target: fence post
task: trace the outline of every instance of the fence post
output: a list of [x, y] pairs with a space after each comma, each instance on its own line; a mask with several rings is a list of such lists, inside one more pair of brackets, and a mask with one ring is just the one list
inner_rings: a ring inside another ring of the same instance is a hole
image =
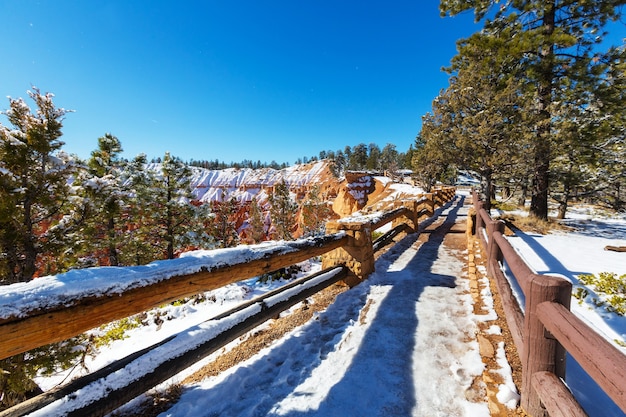
[[422, 216], [419, 213], [423, 210], [427, 211], [426, 215], [427, 217], [431, 217], [434, 213], [435, 209], [435, 205], [433, 195], [432, 193], [426, 193], [421, 195], [422, 199], [420, 202], [418, 209], [419, 209], [418, 215], [418, 218]]
[[489, 232], [488, 249], [487, 247], [488, 260], [487, 264], [488, 274], [493, 277], [494, 273], [493, 269], [497, 265], [503, 260], [503, 256], [502, 252], [499, 247], [495, 242], [494, 235], [496, 232], [503, 233], [505, 225], [504, 222], [497, 220], [492, 220], [490, 223]]
[[433, 202], [435, 203], [435, 207], [441, 207], [445, 205], [446, 201], [444, 194], [443, 196], [443, 192], [441, 189], [437, 189], [439, 190], [436, 190], [432, 193], [433, 197]]
[[524, 326], [524, 337], [525, 345], [521, 356], [522, 368], [521, 406], [528, 413], [534, 417], [548, 417], [548, 413], [542, 405], [538, 395], [532, 386], [532, 376], [537, 372], [547, 371], [553, 373], [560, 378], [565, 378], [565, 350], [545, 329], [537, 314], [537, 307], [541, 302], [550, 301], [560, 303], [569, 309], [570, 305], [572, 285], [569, 281], [561, 278], [544, 275], [531, 274], [526, 299]]
[[405, 207], [409, 212], [404, 216], [399, 217], [393, 220], [391, 226], [393, 228], [401, 224], [405, 224], [411, 228], [411, 233], [418, 231], [418, 204], [417, 200], [402, 200], [404, 201], [394, 203], [394, 208]]
[[336, 266], [345, 265], [349, 270], [348, 276], [343, 281], [351, 287], [358, 284], [374, 271], [374, 253], [372, 243], [371, 223], [347, 223], [332, 221], [326, 224], [326, 234], [333, 234], [341, 231], [345, 232], [350, 239], [347, 245], [333, 250], [322, 255], [322, 269]]
[[480, 232], [481, 234], [481, 228], [485, 227], [484, 226], [484, 223], [481, 215], [481, 211], [483, 208], [483, 202], [479, 200], [475, 203], [476, 217], [476, 224], [475, 228], [477, 236]]

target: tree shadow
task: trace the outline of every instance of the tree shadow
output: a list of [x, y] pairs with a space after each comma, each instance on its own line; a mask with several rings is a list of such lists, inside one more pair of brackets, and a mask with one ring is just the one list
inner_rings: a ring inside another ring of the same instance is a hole
[[[457, 198], [435, 212], [439, 216], [448, 209], [444, 222], [430, 231], [429, 239], [420, 246], [411, 259], [399, 262], [405, 268], [395, 269], [394, 265], [418, 240], [419, 234], [408, 235], [376, 261], [376, 272], [365, 282], [338, 296], [335, 302], [292, 335], [258, 356], [246, 366], [239, 367], [215, 385], [204, 387], [200, 385], [187, 391], [172, 410], [172, 414], [215, 416], [255, 416], [274, 415], [277, 405], [290, 396], [306, 395], [295, 391], [349, 335], [350, 327], [358, 321], [373, 289], [384, 287], [388, 290], [347, 369], [315, 410], [298, 411], [292, 410], [279, 414], [293, 417], [311, 415], [344, 416], [348, 409], [351, 415], [369, 415], [402, 416], [409, 415], [416, 404], [412, 367], [412, 355], [415, 345], [414, 335], [418, 325], [415, 304], [427, 286], [455, 287], [456, 276], [431, 273], [432, 268], [445, 235], [454, 224], [459, 208], [463, 203], [463, 197]], [[430, 227], [433, 221], [420, 225], [420, 229]]]
[[[566, 382], [577, 399], [590, 416], [622, 416], [623, 412], [619, 408], [598, 385], [582, 368], [568, 352], [566, 360]], [[582, 285], [576, 275], [591, 274], [587, 271], [571, 271], [557, 258], [544, 247], [541, 243], [542, 236], [531, 236], [516, 228], [515, 234], [532, 249], [535, 254], [544, 262], [545, 268], [536, 270], [537, 274], [551, 275], [565, 278], [575, 285]], [[585, 298], [585, 302], [590, 308], [598, 310], [599, 314], [605, 321], [607, 325], [618, 333], [623, 334], [626, 328], [626, 318], [619, 316], [611, 315], [607, 316], [589, 300], [599, 297], [592, 289], [585, 287], [588, 294]], [[525, 300], [520, 288], [518, 289], [520, 296], [520, 302], [523, 307]], [[514, 285], [511, 281], [510, 275], [508, 280]], [[572, 299], [572, 303], [578, 302]]]
[[588, 274], [591, 272], [585, 271], [571, 271], [564, 266], [562, 262], [546, 249], [541, 243], [542, 236], [531, 236], [516, 228], [515, 235], [517, 236], [527, 245], [531, 248], [536, 255], [542, 260], [545, 265], [545, 269], [537, 270], [536, 273], [538, 274], [562, 276], [566, 278], [576, 285], [580, 282], [575, 275]]
[[[407, 416], [411, 414], [417, 403], [413, 370], [413, 355], [416, 341], [414, 336], [419, 323], [416, 311], [416, 304], [426, 287], [432, 286], [456, 288], [456, 276], [440, 274], [431, 272], [444, 238], [456, 221], [459, 207], [463, 205], [462, 196], [449, 211], [444, 222], [435, 228], [421, 231], [430, 234], [429, 239], [422, 244], [402, 269], [396, 270], [393, 263], [401, 258], [411, 246], [416, 245], [417, 235], [407, 236], [392, 249], [392, 256], [376, 264], [377, 270], [384, 272], [378, 274], [376, 285], [389, 285], [390, 289], [380, 306], [360, 344], [359, 349], [341, 380], [334, 385], [316, 410], [294, 411], [282, 415], [292, 417], [301, 417], [310, 415], [329, 416], [343, 416], [348, 409], [351, 415]], [[442, 210], [451, 207], [449, 202]]]

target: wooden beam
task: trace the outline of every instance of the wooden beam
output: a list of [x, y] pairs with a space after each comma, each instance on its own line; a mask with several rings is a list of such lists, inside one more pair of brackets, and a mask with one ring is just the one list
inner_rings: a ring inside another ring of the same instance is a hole
[[555, 374], [548, 372], [538, 372], [532, 375], [532, 384], [539, 396], [550, 417], [589, 417], [583, 409], [563, 382]]
[[544, 302], [537, 306], [537, 315], [547, 329], [562, 345], [613, 401], [626, 413], [626, 360], [626, 356], [609, 342], [603, 338], [566, 308], [554, 302]]
[[0, 323], [0, 360], [47, 344], [65, 340], [106, 323], [136, 314], [172, 301], [219, 288], [223, 286], [285, 267], [325, 253], [347, 244], [348, 236], [327, 238], [310, 242], [306, 240], [293, 242], [295, 251], [276, 255], [271, 253], [261, 259], [224, 266], [213, 266], [209, 271], [174, 277], [148, 286], [136, 288], [123, 293], [76, 300], [69, 306], [62, 306], [54, 309], [31, 312], [27, 317], [9, 318]]
[[[109, 391], [103, 391], [88, 404], [77, 403], [74, 409], [68, 399], [72, 393], [58, 399], [68, 404], [62, 413], [69, 417], [96, 417], [103, 416], [184, 370], [266, 321], [275, 317], [281, 312], [344, 278], [347, 274], [347, 267], [337, 267], [302, 278], [235, 308], [210, 320], [219, 320], [256, 305], [260, 307], [257, 312], [250, 315], [230, 328], [225, 329], [211, 338], [175, 357], [166, 357], [152, 369], [144, 369], [145, 373], [139, 375], [133, 374], [133, 378], [121, 378], [120, 384]], [[168, 343], [177, 343], [174, 338], [147, 349], [146, 353], [159, 346], [164, 352], [168, 352]], [[0, 414], [1, 417], [14, 417], [23, 416], [25, 412], [16, 412], [12, 414]], [[78, 384], [84, 387], [94, 382], [91, 377], [87, 382]], [[114, 374], [113, 370], [105, 375], [100, 375], [100, 380]], [[123, 367], [116, 366], [118, 372], [124, 372]], [[133, 362], [123, 359], [126, 364]], [[140, 360], [137, 356], [133, 360]], [[50, 404], [47, 400], [45, 405]]]

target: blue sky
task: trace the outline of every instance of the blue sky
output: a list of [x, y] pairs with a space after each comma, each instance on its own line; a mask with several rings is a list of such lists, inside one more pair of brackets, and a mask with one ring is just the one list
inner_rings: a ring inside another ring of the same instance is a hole
[[[186, 160], [217, 159], [227, 162], [245, 159], [294, 163], [297, 158], [316, 155], [322, 150], [335, 150], [360, 143], [395, 144], [399, 151], [406, 151], [421, 128], [421, 116], [430, 110], [433, 98], [447, 85], [447, 75], [441, 71], [456, 53], [455, 41], [476, 31], [471, 13], [447, 19], [439, 16], [437, 0], [379, 1], [368, 0], [168, 1], [0, 0], [0, 31], [2, 64], [0, 68], [0, 96], [24, 97], [32, 85], [55, 94], [57, 106], [76, 111], [66, 116], [64, 127], [65, 150], [86, 158], [97, 145], [97, 138], [109, 131], [122, 141], [125, 156], [131, 158], [142, 151], [150, 157], [162, 156], [166, 150]], [[9, 107], [6, 98], [0, 106], [1, 110]]]

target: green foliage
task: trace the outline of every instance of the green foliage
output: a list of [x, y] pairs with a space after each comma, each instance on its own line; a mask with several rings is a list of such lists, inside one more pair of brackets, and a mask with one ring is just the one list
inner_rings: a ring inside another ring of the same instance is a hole
[[384, 232], [378, 231], [373, 231], [372, 234], [372, 241], [374, 241], [384, 235]]
[[320, 234], [323, 234], [326, 221], [328, 220], [332, 211], [325, 200], [320, 194], [320, 190], [317, 185], [313, 186], [301, 204], [301, 227], [304, 236], [312, 236]]
[[433, 188], [438, 181], [445, 181], [444, 177], [453, 161], [449, 157], [451, 153], [447, 143], [444, 143], [437, 140], [430, 140], [431, 137], [437, 137], [444, 132], [440, 132], [441, 123], [439, 115], [432, 115], [428, 114], [424, 116], [422, 133], [416, 137], [412, 163], [413, 175], [419, 185], [428, 193]]
[[[373, 143], [368, 144], [360, 143], [354, 146], [347, 146], [342, 150], [333, 151], [329, 150], [320, 152], [318, 157], [311, 158], [314, 160], [327, 160], [332, 162], [331, 171], [337, 178], [341, 177], [346, 170], [361, 171], [367, 170], [384, 171], [393, 173], [400, 169], [410, 169], [411, 165], [413, 148], [411, 147], [406, 153], [398, 152], [395, 145], [391, 143], [387, 143], [382, 150], [377, 144]], [[302, 159], [295, 162], [301, 163]]]
[[513, 203], [509, 202], [505, 202], [497, 200], [492, 200], [491, 207], [497, 209], [504, 211], [513, 211], [518, 209], [519, 207]]
[[298, 206], [291, 198], [289, 188], [284, 180], [275, 185], [274, 191], [269, 195], [270, 213], [273, 229], [273, 238], [277, 240], [293, 240], [292, 232], [296, 225], [296, 218]]
[[[626, 274], [619, 276], [615, 273], [603, 272], [596, 275], [591, 274], [579, 275], [578, 278], [581, 283], [593, 289], [600, 297], [593, 297], [591, 301], [598, 307], [603, 307], [606, 311], [617, 314], [621, 316], [626, 315]], [[581, 302], [589, 295], [589, 291], [584, 288], [578, 288], [573, 295]]]
[[84, 334], [65, 341], [41, 347], [0, 361], [0, 410], [8, 408], [24, 400], [30, 396], [40, 393], [39, 388], [32, 379], [38, 374], [51, 375], [59, 371], [68, 369], [81, 363], [87, 352], [87, 338]]
[[0, 124], [0, 282], [4, 284], [31, 280], [38, 271], [37, 259], [44, 253], [57, 255], [61, 252], [71, 222], [61, 222], [61, 215], [69, 209], [70, 189], [68, 182], [75, 168], [70, 158], [59, 150], [64, 143], [60, 140], [63, 117], [67, 111], [54, 105], [52, 93], [42, 94], [37, 88], [27, 93], [37, 106], [37, 111], [32, 111], [23, 99], [9, 99], [10, 108], [4, 112], [12, 128]]
[[212, 221], [211, 228], [211, 235], [216, 241], [218, 247], [224, 248], [236, 246], [239, 242], [239, 234], [236, 225], [236, 216], [240, 207], [239, 202], [233, 197], [228, 197], [227, 192], [221, 195], [221, 201], [215, 201], [211, 202]]
[[266, 227], [263, 209], [259, 203], [256, 197], [250, 201], [249, 217], [248, 218], [248, 226], [249, 226], [247, 231], [249, 235], [248, 238], [253, 243], [258, 243], [263, 241], [267, 239]]
[[289, 280], [294, 279], [297, 275], [302, 270], [300, 266], [296, 265], [293, 265], [288, 267], [279, 269], [262, 275], [258, 278], [258, 282], [262, 283], [266, 283], [278, 280]]
[[[598, 193], [610, 188], [613, 193], [607, 200], [622, 205], [623, 181], [617, 179], [624, 166], [624, 105], [613, 105], [624, 100], [624, 46], [601, 49], [606, 22], [621, 18], [623, 1], [570, 1], [566, 2], [527, 0], [502, 3], [496, 0], [440, 0], [440, 11], [443, 16], [452, 16], [467, 11], [474, 11], [476, 20], [484, 23], [483, 30], [458, 43], [459, 54], [453, 59], [451, 85], [441, 103], [446, 106], [438, 113], [434, 104], [433, 113], [435, 126], [462, 128], [462, 134], [456, 137], [467, 138], [466, 151], [452, 155], [475, 155], [475, 161], [461, 160], [463, 164], [475, 163], [477, 172], [492, 169], [489, 159], [512, 163], [510, 168], [504, 167], [510, 179], [518, 178], [530, 184], [531, 198], [530, 215], [547, 220], [549, 192], [558, 198], [563, 216], [569, 200], [583, 193]], [[441, 141], [453, 141], [445, 127], [434, 130]], [[521, 147], [510, 158], [499, 152], [510, 149], [512, 144]], [[597, 164], [605, 159], [616, 172], [610, 174]], [[480, 143], [489, 140], [492, 145], [481, 150]], [[506, 145], [493, 147], [494, 140], [505, 141]], [[468, 97], [462, 109], [455, 105]], [[502, 173], [502, 167], [495, 167], [494, 173]]]
[[100, 334], [93, 338], [92, 342], [96, 348], [108, 345], [114, 341], [119, 340], [123, 340], [128, 337], [126, 333], [130, 330], [140, 327], [143, 324], [139, 315], [133, 318], [125, 318], [100, 327]]

